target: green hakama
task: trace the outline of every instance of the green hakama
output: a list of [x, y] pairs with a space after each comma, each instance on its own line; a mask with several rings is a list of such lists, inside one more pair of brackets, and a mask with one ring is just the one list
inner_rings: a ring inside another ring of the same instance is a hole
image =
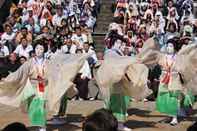
[[159, 90], [156, 102], [156, 108], [158, 112], [164, 113], [170, 116], [177, 116], [180, 109], [180, 108], [191, 107], [194, 102], [194, 97], [190, 91], [185, 95], [184, 95], [179, 91], [167, 91], [167, 85], [165, 84], [160, 84], [159, 89]]
[[120, 94], [112, 94], [110, 98], [110, 101], [108, 103], [108, 108], [112, 111], [113, 115], [117, 118], [118, 121], [123, 122], [127, 119], [127, 110], [129, 106], [130, 102], [130, 97], [128, 96], [124, 96]]

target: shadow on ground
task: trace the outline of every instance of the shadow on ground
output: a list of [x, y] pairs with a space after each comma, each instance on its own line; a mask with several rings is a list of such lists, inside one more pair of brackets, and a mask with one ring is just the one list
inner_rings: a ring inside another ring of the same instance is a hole
[[149, 114], [150, 112], [151, 114], [151, 111], [138, 109], [136, 108], [132, 108], [128, 110], [127, 109], [128, 115], [132, 115], [143, 116], [148, 116]]
[[141, 128], [151, 128], [156, 127], [154, 126], [158, 123], [154, 122], [140, 121], [132, 120], [130, 120], [126, 122], [125, 125], [130, 128], [132, 129]]
[[[81, 129], [80, 123], [83, 122], [84, 118], [81, 114], [77, 114], [73, 115], [72, 113], [72, 115], [68, 114], [66, 117], [66, 119], [67, 123], [63, 125], [47, 125], [47, 131], [55, 131], [53, 130], [58, 131], [74, 131], [80, 129]], [[32, 131], [37, 131], [38, 127], [29, 127], [29, 130]]]

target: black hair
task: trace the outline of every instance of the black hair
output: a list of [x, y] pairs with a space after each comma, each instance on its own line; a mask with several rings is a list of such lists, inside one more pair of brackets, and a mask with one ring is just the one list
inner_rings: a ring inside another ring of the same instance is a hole
[[11, 124], [10, 124], [5, 127], [2, 131], [29, 131], [24, 124], [16, 122]]
[[27, 57], [23, 56], [22, 56], [18, 58], [20, 60], [22, 58], [26, 60], [27, 60]]
[[82, 131], [117, 131], [118, 129], [117, 130], [118, 126], [118, 122], [117, 119], [113, 116], [112, 112], [106, 109], [100, 109], [96, 111], [92, 114], [88, 116], [87, 117], [87, 118], [83, 124]]
[[28, 30], [27, 27], [24, 26], [20, 29], [23, 30]]
[[81, 30], [81, 27], [80, 26], [76, 26], [75, 28], [75, 32], [77, 29]]
[[179, 39], [178, 37], [174, 37], [174, 38], [168, 40], [167, 43], [167, 44], [172, 43], [174, 47], [175, 52], [178, 52], [180, 49], [181, 48], [179, 42], [180, 44]]
[[79, 50], [82, 54], [83, 52], [83, 50], [82, 49], [78, 49], [74, 52], [77, 53]]
[[39, 39], [41, 40], [38, 40], [34, 43], [33, 48], [35, 53], [35, 49], [37, 45], [40, 45], [44, 47], [44, 52], [45, 54], [48, 50], [48, 46], [44, 41], [44, 39]]

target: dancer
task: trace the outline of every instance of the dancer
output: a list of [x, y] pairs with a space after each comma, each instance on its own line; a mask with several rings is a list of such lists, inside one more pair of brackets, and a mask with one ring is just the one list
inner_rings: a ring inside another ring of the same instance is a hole
[[[148, 42], [143, 49], [142, 53], [139, 55], [139, 59], [143, 58], [145, 62], [150, 64], [148, 65], [155, 65], [159, 64], [163, 69], [162, 74], [160, 78], [160, 84], [157, 98], [156, 103], [156, 107], [159, 112], [164, 113], [172, 117], [170, 124], [175, 126], [178, 122], [177, 116], [185, 116], [186, 114], [184, 110], [182, 110], [186, 107], [191, 107], [193, 102], [194, 102], [194, 97], [192, 96], [196, 95], [197, 91], [196, 86], [195, 88], [196, 80], [196, 70], [197, 64], [196, 62], [197, 58], [196, 54], [197, 50], [197, 45], [192, 43], [192, 44], [181, 46], [183, 47], [173, 46], [175, 45], [174, 40], [169, 40], [167, 44], [166, 51], [166, 53], [161, 53], [158, 49], [159, 46], [157, 38], [150, 38], [150, 39], [146, 41]], [[151, 61], [152, 62], [149, 62], [151, 57], [155, 59]], [[144, 52], [146, 57], [142, 57], [144, 54]]]
[[[176, 57], [177, 52], [175, 51], [174, 44], [170, 42], [168, 42], [167, 46], [167, 50], [166, 54], [164, 54], [163, 58], [161, 58], [159, 63], [162, 67], [163, 68], [162, 73], [160, 80], [160, 83], [159, 90], [156, 102], [156, 107], [159, 112], [165, 113], [170, 116], [172, 117], [172, 119], [170, 123], [172, 125], [176, 125], [178, 122], [178, 118], [177, 120], [178, 115], [186, 115], [184, 114], [179, 114], [178, 112], [184, 107], [188, 107], [192, 106], [192, 105], [194, 98], [191, 94], [191, 93], [188, 89], [187, 95], [185, 95], [178, 89], [185, 88], [183, 87], [184, 82], [185, 82], [181, 73], [179, 72], [174, 68], [173, 67], [175, 63]], [[169, 88], [174, 88], [174, 90], [169, 90]], [[177, 80], [173, 78], [175, 77], [178, 79]]]
[[[16, 72], [12, 73], [7, 77], [4, 80], [0, 81], [0, 103], [11, 106], [18, 107], [26, 107], [32, 126], [38, 126], [40, 131], [46, 131], [46, 119], [47, 111], [53, 111], [58, 113], [61, 101], [64, 96], [71, 97], [77, 93], [73, 85], [73, 81], [76, 75], [80, 70], [89, 54], [73, 55], [55, 54], [48, 59], [44, 59], [44, 52], [48, 51], [42, 43], [44, 42], [40, 42], [36, 44], [35, 48], [36, 57], [32, 58], [23, 64]], [[63, 72], [62, 70], [66, 70], [68, 72]]]
[[33, 64], [29, 79], [32, 86], [29, 86], [29, 88], [27, 88], [27, 90], [24, 95], [29, 94], [29, 93], [32, 94], [32, 97], [28, 98], [28, 115], [31, 122], [32, 126], [38, 126], [40, 127], [40, 131], [45, 131], [46, 129], [46, 111], [45, 107], [46, 101], [46, 91], [47, 93], [45, 86], [47, 81], [45, 75], [46, 77], [46, 68], [45, 70], [46, 65], [46, 63], [45, 65], [46, 59], [44, 58], [44, 54], [47, 50], [47, 49], [42, 43], [36, 45], [34, 50], [36, 55], [32, 60], [32, 64]]
[[131, 131], [131, 129], [123, 125], [126, 120], [128, 115], [127, 114], [127, 110], [129, 106], [130, 102], [130, 97], [133, 96], [131, 97], [138, 99], [142, 99], [151, 94], [147, 87], [148, 69], [145, 65], [141, 64], [138, 64], [136, 58], [134, 57], [124, 56], [120, 56], [121, 53], [117, 53], [117, 50], [113, 49], [110, 49], [105, 55], [103, 63], [102, 63], [97, 72], [97, 74], [96, 79], [102, 93], [105, 104], [105, 108], [111, 110], [113, 114], [117, 119], [119, 123], [118, 125], [118, 129], [122, 131]]

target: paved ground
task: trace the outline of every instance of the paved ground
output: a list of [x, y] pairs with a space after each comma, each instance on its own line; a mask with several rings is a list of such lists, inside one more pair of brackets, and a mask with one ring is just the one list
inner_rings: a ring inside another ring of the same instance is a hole
[[[159, 121], [166, 118], [165, 116], [155, 111], [155, 107], [154, 102], [132, 102], [131, 105], [130, 109], [128, 111], [129, 117], [127, 122], [126, 123], [129, 127], [133, 129], [133, 131], [186, 131], [187, 128], [196, 120], [197, 120], [197, 110], [194, 110], [194, 115], [190, 117], [185, 120], [180, 122], [180, 124], [174, 127], [170, 126], [168, 125], [170, 124], [161, 124], [157, 122]], [[69, 123], [62, 126], [56, 127], [52, 126], [48, 126], [48, 131], [80, 131], [81, 125], [81, 123], [83, 119], [83, 117], [89, 114], [95, 110], [102, 107], [103, 103], [100, 101], [73, 101], [69, 103], [68, 112], [67, 110], [68, 118]], [[10, 123], [18, 121], [18, 122], [22, 122], [29, 126], [29, 124], [28, 119], [26, 114], [21, 113], [21, 111], [13, 108], [2, 105], [0, 105], [0, 128], [2, 128], [6, 125]], [[197, 103], [193, 108], [197, 109]], [[31, 130], [34, 131], [34, 129], [30, 127]]]

